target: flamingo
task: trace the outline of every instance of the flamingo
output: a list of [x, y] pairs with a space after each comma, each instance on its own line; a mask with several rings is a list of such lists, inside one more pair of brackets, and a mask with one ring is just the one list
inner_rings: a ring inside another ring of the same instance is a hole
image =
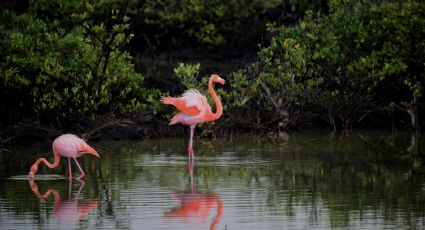
[[29, 173], [29, 179], [34, 181], [34, 174], [38, 171], [38, 167], [41, 162], [45, 163], [50, 169], [56, 168], [59, 164], [60, 160], [60, 156], [69, 158], [68, 159], [69, 175], [69, 179], [72, 179], [71, 158], [73, 158], [78, 167], [80, 171], [80, 175], [77, 179], [84, 178], [85, 174], [78, 162], [76, 158], [81, 157], [83, 154], [88, 153], [93, 155], [99, 157], [98, 153], [82, 139], [72, 134], [65, 134], [60, 136], [55, 139], [52, 146], [54, 154], [54, 160], [53, 164], [49, 163], [45, 158], [39, 158], [32, 166]]
[[193, 143], [193, 137], [196, 125], [199, 123], [208, 122], [214, 121], [220, 118], [223, 112], [223, 108], [221, 102], [213, 88], [213, 83], [217, 82], [224, 86], [225, 80], [220, 77], [216, 74], [211, 74], [208, 85], [208, 90], [214, 101], [216, 106], [216, 111], [217, 112], [213, 113], [211, 108], [207, 101], [206, 97], [201, 94], [198, 90], [194, 89], [187, 90], [182, 96], [177, 98], [168, 96], [166, 97], [161, 97], [161, 102], [166, 105], [172, 105], [176, 107], [180, 112], [174, 116], [169, 124], [171, 125], [179, 123], [190, 126], [190, 137], [189, 141], [188, 150], [189, 160], [192, 156], [192, 160], [194, 160], [194, 153], [192, 145]]

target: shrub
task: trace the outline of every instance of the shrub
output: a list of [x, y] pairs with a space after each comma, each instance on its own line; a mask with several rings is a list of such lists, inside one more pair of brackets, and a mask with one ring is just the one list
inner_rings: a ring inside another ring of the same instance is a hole
[[[363, 3], [359, 1], [329, 1], [330, 15], [318, 15], [314, 18], [311, 12], [306, 14], [305, 18], [293, 27], [282, 26], [272, 39], [270, 45], [262, 48], [258, 55], [258, 60], [249, 67], [233, 74], [232, 87], [233, 93], [227, 94], [232, 106], [239, 106], [240, 101], [253, 108], [263, 111], [256, 119], [265, 124], [271, 120], [275, 123], [297, 121], [305, 114], [316, 115], [334, 127], [341, 127], [348, 129], [360, 121], [372, 111], [383, 110], [392, 104], [404, 101], [418, 104], [421, 109], [425, 107], [422, 95], [425, 78], [423, 69], [425, 46], [424, 38], [425, 32], [425, 3], [413, 1], [399, 2]], [[237, 98], [244, 95], [242, 100]]]
[[[95, 23], [89, 16], [95, 10], [91, 4], [81, 4], [77, 1], [62, 1], [39, 1], [30, 8], [29, 12], [19, 15], [9, 11], [3, 11], [0, 16], [0, 46], [1, 62], [0, 66], [1, 96], [10, 100], [2, 100], [2, 120], [16, 121], [26, 118], [37, 120], [56, 118], [75, 118], [94, 117], [102, 115], [118, 116], [144, 109], [156, 109], [160, 104], [155, 100], [159, 94], [159, 90], [143, 88], [144, 77], [135, 71], [129, 54], [121, 49], [122, 45], [129, 42], [131, 35], [125, 33], [128, 28], [127, 18], [123, 18], [112, 25], [107, 26], [103, 23]], [[42, 12], [46, 4], [58, 4], [67, 3], [69, 7], [61, 8], [67, 13], [51, 11], [51, 15], [38, 16], [37, 12]]]

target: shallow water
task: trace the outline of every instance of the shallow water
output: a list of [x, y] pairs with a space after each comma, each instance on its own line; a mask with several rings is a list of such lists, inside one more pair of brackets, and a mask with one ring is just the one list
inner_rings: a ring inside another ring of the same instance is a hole
[[[42, 165], [33, 184], [26, 179], [30, 165], [39, 157], [46, 156], [52, 160], [51, 151], [48, 146], [16, 147], [0, 153], [0, 229], [253, 229], [386, 229], [419, 229], [425, 227], [425, 167], [424, 138], [413, 137], [408, 133], [397, 134], [364, 131], [347, 134], [332, 135], [326, 132], [307, 132], [278, 137], [268, 136], [261, 137], [243, 136], [219, 139], [196, 139], [194, 146], [196, 158], [193, 163], [188, 160], [186, 151], [186, 138], [146, 140], [140, 141], [115, 141], [90, 143], [102, 154], [100, 159], [87, 155], [79, 160], [88, 176], [83, 180], [67, 180], [67, 162], [62, 160], [59, 167], [52, 171]], [[74, 166], [74, 176], [79, 174]]]

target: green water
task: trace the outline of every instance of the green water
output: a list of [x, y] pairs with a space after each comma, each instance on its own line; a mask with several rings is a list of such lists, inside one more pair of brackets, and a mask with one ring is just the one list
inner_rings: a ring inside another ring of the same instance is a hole
[[[313, 132], [297, 133], [282, 137], [266, 136], [260, 137], [248, 135], [218, 139], [196, 139], [194, 145], [196, 159], [192, 165], [188, 160], [186, 150], [186, 138], [133, 141], [89, 142], [101, 155], [101, 159], [86, 155], [79, 160], [88, 176], [82, 181], [68, 181], [66, 160], [62, 160], [58, 169], [50, 170], [41, 165], [40, 176], [32, 185], [25, 179], [30, 166], [38, 157], [45, 155], [52, 159], [51, 147], [36, 145], [27, 147], [17, 146], [0, 153], [0, 229], [310, 229], [425, 229], [425, 167], [424, 138], [406, 133], [393, 134], [384, 132], [361, 131], [348, 134], [331, 134], [327, 132]], [[75, 176], [78, 170], [74, 167]]]

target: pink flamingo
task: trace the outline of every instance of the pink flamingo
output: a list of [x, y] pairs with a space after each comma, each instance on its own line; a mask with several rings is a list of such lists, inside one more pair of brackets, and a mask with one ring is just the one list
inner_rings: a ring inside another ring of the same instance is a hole
[[170, 104], [176, 107], [180, 112], [174, 116], [171, 120], [170, 125], [174, 124], [179, 123], [190, 126], [190, 136], [188, 148], [189, 159], [192, 157], [194, 160], [194, 153], [192, 145], [193, 141], [193, 137], [195, 128], [198, 123], [208, 122], [216, 120], [220, 118], [223, 112], [223, 108], [219, 98], [215, 92], [212, 84], [216, 82], [225, 85], [225, 80], [224, 80], [216, 74], [212, 74], [209, 80], [208, 86], [208, 90], [212, 97], [215, 103], [217, 112], [213, 113], [211, 108], [207, 101], [206, 97], [201, 94], [198, 90], [194, 89], [186, 91], [182, 96], [177, 98], [168, 96], [161, 98], [162, 103], [168, 105]]
[[56, 168], [59, 164], [60, 160], [60, 156], [69, 158], [68, 159], [69, 175], [69, 179], [72, 179], [71, 158], [73, 158], [79, 169], [81, 174], [78, 178], [81, 178], [85, 176], [85, 174], [78, 162], [76, 158], [81, 157], [83, 154], [88, 153], [93, 155], [99, 158], [99, 154], [82, 139], [72, 134], [65, 134], [56, 138], [53, 143], [54, 160], [53, 164], [49, 163], [45, 158], [39, 158], [32, 166], [30, 170], [29, 175], [30, 180], [33, 180], [35, 174], [38, 170], [38, 167], [41, 162], [45, 163], [50, 169]]

